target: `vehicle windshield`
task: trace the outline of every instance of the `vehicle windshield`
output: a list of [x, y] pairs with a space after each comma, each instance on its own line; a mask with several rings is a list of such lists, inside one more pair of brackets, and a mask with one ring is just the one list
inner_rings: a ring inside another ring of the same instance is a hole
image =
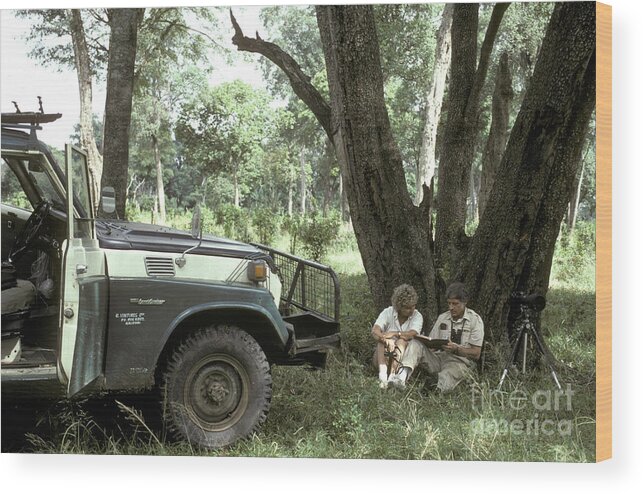
[[73, 185], [74, 199], [75, 203], [79, 203], [86, 212], [91, 211], [91, 203], [88, 174], [85, 155], [77, 150], [72, 148], [71, 160], [71, 169]]
[[57, 209], [65, 211], [65, 201], [60, 189], [56, 184], [53, 178], [48, 172], [48, 167], [43, 166], [44, 155], [18, 156], [6, 155], [2, 158], [15, 172], [19, 176], [27, 177], [41, 199], [49, 202]]

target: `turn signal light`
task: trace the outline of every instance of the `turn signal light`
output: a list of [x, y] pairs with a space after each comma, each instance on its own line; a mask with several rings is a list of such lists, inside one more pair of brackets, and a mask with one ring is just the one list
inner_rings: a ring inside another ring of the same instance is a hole
[[249, 280], [257, 282], [261, 281], [265, 281], [267, 278], [267, 270], [268, 272], [267, 264], [263, 261], [252, 261], [248, 263], [247, 272], [247, 276]]

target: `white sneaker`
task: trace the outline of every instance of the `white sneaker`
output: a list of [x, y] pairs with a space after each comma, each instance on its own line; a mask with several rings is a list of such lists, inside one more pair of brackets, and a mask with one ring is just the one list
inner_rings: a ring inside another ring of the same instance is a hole
[[389, 384], [395, 388], [402, 389], [404, 389], [406, 386], [405, 380], [404, 380], [399, 376], [396, 374], [389, 376], [388, 383]]
[[379, 384], [380, 389], [387, 389], [388, 385], [388, 382], [386, 381], [380, 381]]

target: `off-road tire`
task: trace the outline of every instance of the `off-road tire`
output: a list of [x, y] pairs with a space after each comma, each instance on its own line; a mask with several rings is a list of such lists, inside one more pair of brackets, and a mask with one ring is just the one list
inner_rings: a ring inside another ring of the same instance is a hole
[[266, 419], [270, 404], [272, 389], [270, 366], [262, 349], [252, 336], [234, 325], [218, 325], [197, 331], [180, 343], [171, 355], [164, 374], [164, 419], [169, 429], [175, 437], [205, 448], [214, 449], [226, 446], [247, 437], [257, 430]]

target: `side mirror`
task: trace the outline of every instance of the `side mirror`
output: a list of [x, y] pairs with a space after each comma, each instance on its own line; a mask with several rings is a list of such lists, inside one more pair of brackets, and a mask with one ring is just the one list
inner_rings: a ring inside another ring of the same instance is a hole
[[198, 240], [198, 243], [184, 252], [182, 254], [179, 258], [175, 259], [175, 263], [179, 268], [183, 268], [186, 264], [186, 254], [191, 252], [201, 246], [202, 240], [202, 224], [201, 211], [199, 206], [197, 205], [194, 210], [191, 225], [191, 235], [194, 239]]
[[202, 220], [200, 207], [197, 205], [194, 211], [191, 223], [191, 235], [194, 239], [198, 239], [201, 237], [202, 227]]
[[107, 214], [112, 214], [116, 210], [115, 191], [114, 187], [103, 187], [101, 194], [101, 211]]

